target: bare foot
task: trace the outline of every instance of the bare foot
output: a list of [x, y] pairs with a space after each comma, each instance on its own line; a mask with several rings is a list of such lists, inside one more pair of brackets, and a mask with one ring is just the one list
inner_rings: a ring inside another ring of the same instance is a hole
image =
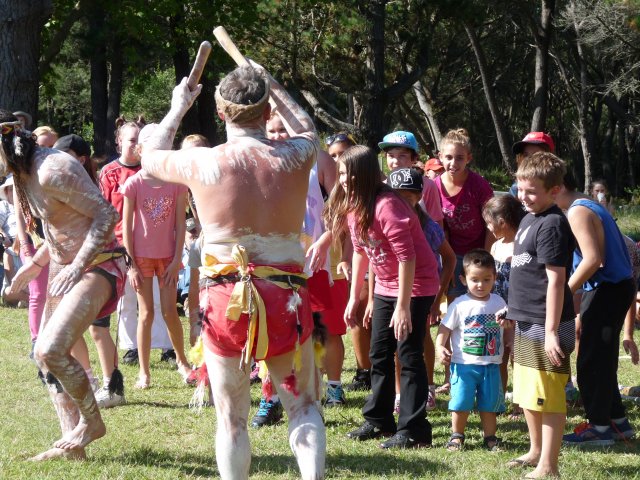
[[86, 455], [84, 447], [79, 447], [72, 449], [67, 450], [59, 448], [54, 447], [40, 454], [30, 458], [29, 461], [43, 461], [52, 459], [61, 458], [71, 460], [86, 460]]
[[182, 378], [186, 384], [192, 371], [190, 367], [189, 366], [184, 364], [180, 364], [178, 367], [178, 372]]
[[77, 426], [72, 431], [67, 433], [59, 440], [54, 443], [54, 447], [65, 450], [73, 450], [79, 448], [83, 448], [91, 442], [104, 436], [106, 432], [106, 428], [101, 418], [98, 416], [93, 421], [89, 422], [85, 419], [81, 419]]
[[134, 388], [139, 389], [145, 389], [149, 388], [150, 384], [150, 377], [148, 376], [140, 375], [138, 378], [137, 382], [134, 384]]
[[540, 468], [536, 468], [534, 471], [529, 473], [524, 476], [525, 479], [552, 478], [559, 478], [559, 472], [547, 471]]

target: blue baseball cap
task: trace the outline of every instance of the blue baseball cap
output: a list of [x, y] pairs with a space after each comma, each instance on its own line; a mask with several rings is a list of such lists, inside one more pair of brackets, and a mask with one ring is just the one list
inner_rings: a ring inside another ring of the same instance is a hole
[[378, 145], [380, 149], [385, 150], [389, 148], [398, 147], [407, 148], [413, 150], [417, 154], [419, 150], [418, 144], [416, 140], [414, 135], [410, 132], [404, 131], [397, 131], [386, 135], [383, 139]]

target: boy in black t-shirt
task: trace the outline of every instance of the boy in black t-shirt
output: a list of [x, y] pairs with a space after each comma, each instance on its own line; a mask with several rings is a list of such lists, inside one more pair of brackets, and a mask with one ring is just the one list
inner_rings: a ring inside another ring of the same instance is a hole
[[567, 219], [555, 204], [555, 198], [561, 187], [566, 169], [564, 162], [551, 153], [539, 152], [523, 160], [517, 171], [518, 197], [529, 214], [522, 221], [516, 236], [511, 266], [510, 287], [508, 299], [509, 318], [517, 321], [514, 354], [513, 398], [524, 410], [530, 437], [530, 449], [528, 453], [510, 462], [508, 466], [536, 466], [527, 478], [558, 476], [558, 459], [566, 417], [566, 406], [564, 388], [570, 373], [569, 357], [575, 342], [575, 325], [572, 298], [567, 283], [575, 243]]

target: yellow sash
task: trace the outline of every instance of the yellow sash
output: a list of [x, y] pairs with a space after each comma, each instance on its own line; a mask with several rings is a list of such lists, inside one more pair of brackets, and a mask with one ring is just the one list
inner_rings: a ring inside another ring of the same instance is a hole
[[251, 348], [255, 340], [256, 330], [259, 324], [259, 330], [255, 355], [256, 359], [263, 359], [267, 356], [268, 350], [267, 317], [265, 304], [263, 299], [252, 281], [252, 277], [264, 279], [283, 289], [292, 289], [297, 296], [297, 287], [287, 282], [274, 280], [270, 280], [268, 277], [281, 275], [307, 278], [306, 274], [288, 272], [269, 266], [256, 266], [250, 271], [248, 256], [245, 248], [240, 245], [233, 245], [232, 252], [233, 264], [221, 264], [215, 256], [207, 253], [207, 245], [204, 245], [202, 252], [203, 264], [200, 268], [201, 274], [210, 278], [239, 272], [240, 279], [234, 286], [226, 310], [226, 317], [237, 322], [243, 313], [249, 315], [248, 337], [243, 352], [242, 364], [248, 365], [251, 360]]

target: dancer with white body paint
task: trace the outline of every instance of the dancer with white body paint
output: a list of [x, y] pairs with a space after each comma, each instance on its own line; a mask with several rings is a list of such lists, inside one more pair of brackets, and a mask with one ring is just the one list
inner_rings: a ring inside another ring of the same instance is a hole
[[106, 201], [81, 164], [68, 154], [36, 146], [30, 132], [23, 131], [17, 118], [6, 110], [0, 110], [0, 125], [2, 129], [0, 156], [0, 174], [13, 173], [17, 196], [29, 230], [33, 232], [33, 214], [43, 220], [45, 242], [31, 258], [27, 259], [16, 275], [11, 289], [20, 290], [40, 273], [43, 267], [49, 263], [49, 284], [44, 316], [35, 348], [35, 359], [42, 372], [60, 420], [63, 435], [50, 449], [33, 458], [39, 460], [60, 457], [79, 459], [85, 458], [85, 446], [104, 435], [106, 430], [87, 377], [82, 367], [70, 354], [71, 348], [95, 319], [113, 312], [126, 278], [123, 252], [117, 249], [113, 232], [118, 215], [114, 208]]
[[[247, 479], [249, 474], [250, 454], [247, 421], [250, 404], [248, 363], [252, 355], [258, 360], [265, 360], [289, 419], [289, 440], [304, 480], [324, 478], [326, 438], [324, 424], [315, 404], [314, 359], [311, 336], [313, 326], [305, 280], [302, 274], [304, 254], [299, 241], [309, 177], [319, 146], [312, 120], [260, 66], [238, 68], [225, 77], [219, 85], [216, 96], [218, 114], [226, 123], [227, 143], [213, 148], [196, 148], [168, 151], [180, 121], [199, 93], [200, 87], [191, 92], [184, 81], [175, 88], [170, 111], [143, 151], [142, 166], [152, 176], [188, 186], [192, 192], [199, 214], [204, 236], [201, 273], [201, 303], [205, 310], [203, 329], [205, 356], [216, 404], [217, 423], [216, 456], [221, 479]], [[269, 97], [294, 136], [286, 141], [269, 141], [265, 134], [265, 124], [270, 115]]]

